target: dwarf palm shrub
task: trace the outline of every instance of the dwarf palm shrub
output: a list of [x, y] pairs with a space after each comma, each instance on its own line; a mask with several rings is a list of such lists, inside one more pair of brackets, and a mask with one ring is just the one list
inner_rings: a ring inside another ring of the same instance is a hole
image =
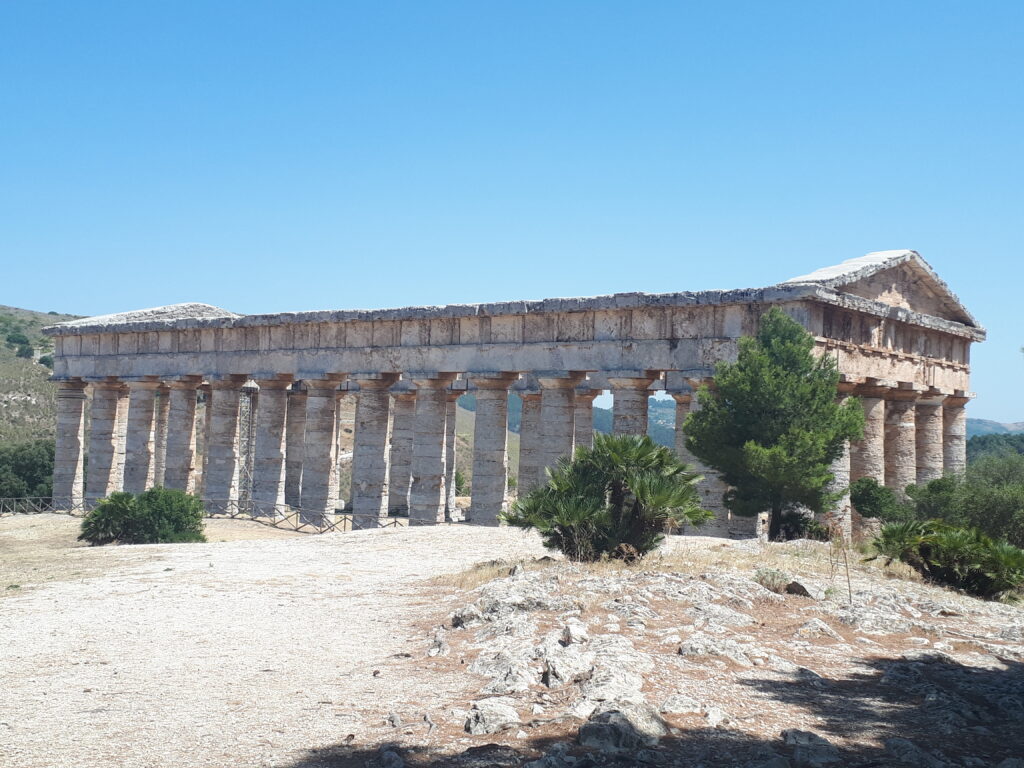
[[113, 493], [83, 518], [79, 539], [96, 546], [115, 542], [129, 544], [199, 542], [206, 540], [203, 531], [203, 507], [199, 499], [180, 490], [154, 488], [136, 496], [122, 492]]
[[563, 457], [549, 474], [549, 483], [532, 491], [519, 500], [504, 517], [507, 523], [516, 527], [537, 529], [546, 547], [560, 550], [573, 561], [594, 561], [604, 556], [615, 557], [641, 556], [657, 547], [667, 527], [702, 523], [713, 515], [699, 507], [696, 483], [701, 479], [665, 447], [655, 444], [649, 437], [595, 434], [593, 447], [579, 447], [571, 459]]
[[873, 553], [868, 559], [884, 558], [887, 565], [897, 559], [907, 564], [929, 581], [962, 590], [970, 594], [987, 599], [1015, 597], [1024, 585], [1024, 551], [1002, 540], [994, 540], [974, 528], [954, 526], [938, 520], [892, 523], [884, 526], [870, 546]]

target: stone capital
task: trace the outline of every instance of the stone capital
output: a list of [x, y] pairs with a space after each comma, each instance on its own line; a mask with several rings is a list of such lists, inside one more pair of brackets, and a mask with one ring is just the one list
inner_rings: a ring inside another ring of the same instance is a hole
[[681, 404], [688, 404], [693, 401], [695, 394], [691, 391], [679, 391], [669, 393], [676, 403]]
[[546, 371], [534, 373], [542, 388], [549, 389], [573, 389], [586, 379], [587, 372], [583, 371]]
[[584, 384], [576, 387], [575, 395], [577, 402], [593, 402], [594, 399], [601, 394], [602, 390], [592, 388]]
[[80, 379], [71, 379], [58, 382], [58, 388], [57, 397], [62, 398], [86, 398], [85, 389], [88, 383]]
[[208, 377], [209, 383], [209, 387], [214, 390], [225, 390], [236, 389], [240, 390], [248, 378], [248, 375], [236, 374], [227, 374], [223, 375], [213, 376]]
[[506, 372], [476, 372], [467, 374], [467, 380], [471, 385], [477, 389], [486, 390], [506, 390], [515, 382], [519, 379], [520, 374], [517, 372]]
[[920, 399], [923, 393], [922, 387], [911, 382], [899, 382], [895, 388], [891, 388], [886, 395], [886, 399], [896, 402], [906, 402], [913, 403]]
[[146, 377], [142, 377], [130, 379], [126, 381], [129, 390], [145, 390], [150, 389], [155, 390], [163, 386], [163, 382], [157, 377], [151, 375]]
[[292, 376], [288, 374], [276, 375], [277, 376], [254, 378], [254, 380], [261, 391], [266, 390], [285, 390], [292, 386]]
[[458, 374], [455, 372], [417, 371], [419, 372], [408, 372], [403, 374], [403, 378], [409, 380], [419, 389], [446, 389], [455, 380]]
[[389, 372], [387, 373], [370, 373], [354, 374], [350, 376], [346, 383], [357, 383], [360, 391], [367, 390], [379, 390], [388, 389], [398, 381], [400, 373], [394, 372]]
[[180, 376], [172, 378], [165, 379], [164, 383], [170, 390], [196, 390], [202, 383], [202, 376]]

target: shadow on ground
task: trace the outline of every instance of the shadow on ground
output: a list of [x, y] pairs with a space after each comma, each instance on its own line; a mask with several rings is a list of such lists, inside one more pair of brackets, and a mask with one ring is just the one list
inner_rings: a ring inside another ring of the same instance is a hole
[[[773, 701], [808, 718], [820, 718], [814, 732], [838, 745], [834, 766], [865, 768], [872, 766], [959, 766], [983, 768], [1024, 756], [1024, 663], [1004, 662], [1004, 668], [969, 667], [936, 652], [917, 652], [898, 659], [862, 659], [862, 672], [840, 679], [827, 679], [803, 669], [788, 680], [750, 679], [747, 683], [771, 709]], [[786, 744], [782, 738], [762, 739], [734, 729], [684, 729], [677, 735], [661, 739], [656, 748], [622, 755], [593, 753], [574, 744], [579, 722], [568, 720], [562, 733], [518, 739], [493, 736], [508, 744], [484, 744], [456, 753], [447, 753], [443, 745], [419, 749], [392, 748], [408, 766], [425, 767], [480, 768], [521, 766], [549, 752], [559, 743], [572, 745], [569, 753], [578, 758], [573, 767], [664, 765], [722, 767], [784, 766], [784, 762], [767, 763], [774, 757], [785, 757], [798, 766], [798, 747]], [[286, 768], [397, 768], [399, 763], [378, 748], [354, 748], [340, 745], [309, 754]], [[550, 734], [551, 723], [539, 720], [522, 727], [527, 732], [542, 728]], [[553, 762], [544, 768], [558, 768], [571, 763]]]

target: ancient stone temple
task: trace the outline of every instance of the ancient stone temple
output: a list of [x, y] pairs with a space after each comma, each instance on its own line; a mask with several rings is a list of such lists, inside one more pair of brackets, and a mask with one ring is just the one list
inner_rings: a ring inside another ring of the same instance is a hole
[[[474, 523], [495, 523], [507, 502], [507, 406], [510, 391], [522, 399], [518, 488], [536, 486], [556, 460], [592, 438], [592, 402], [606, 389], [613, 395], [613, 430], [641, 434], [647, 429], [648, 398], [659, 390], [675, 399], [678, 426], [696, 404], [694, 389], [710, 379], [716, 362], [735, 359], [738, 338], [755, 333], [761, 313], [777, 305], [812, 332], [822, 353], [836, 356], [842, 375], [837, 398], [859, 397], [867, 419], [865, 437], [835, 464], [837, 483], [868, 476], [895, 488], [964, 470], [970, 343], [984, 339], [984, 331], [916, 251], [876, 252], [765, 288], [656, 294], [629, 293], [598, 297], [396, 309], [241, 315], [203, 304], [184, 304], [71, 321], [46, 329], [55, 339], [54, 380], [60, 383], [54, 493], [57, 503], [78, 508], [119, 489], [136, 492], [157, 484], [197, 492], [212, 506], [233, 509], [245, 504], [256, 515], [278, 515], [291, 507], [312, 523], [333, 517], [338, 506], [338, 406], [340, 398], [355, 398], [350, 513], [358, 526], [373, 526], [397, 511], [417, 523], [440, 523], [456, 514], [452, 501], [455, 398], [468, 391], [476, 396], [471, 505], [466, 516]], [[718, 516], [707, 532], [747, 536], [753, 529], [750, 519], [730, 519], [720, 503], [723, 489], [713, 472], [704, 468], [703, 500]], [[676, 448], [688, 460], [682, 432], [677, 427]], [[848, 526], [848, 503], [837, 515]]]

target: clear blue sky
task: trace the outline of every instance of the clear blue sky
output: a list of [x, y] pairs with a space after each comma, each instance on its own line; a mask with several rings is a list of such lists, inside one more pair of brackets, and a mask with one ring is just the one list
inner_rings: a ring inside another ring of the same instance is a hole
[[0, 302], [35, 309], [97, 314], [185, 301], [203, 301], [243, 313], [298, 309], [376, 307], [607, 293], [759, 286], [874, 250], [912, 247], [923, 254], [989, 330], [990, 341], [975, 347], [972, 416], [1023, 421], [1022, 228], [1024, 221], [1024, 2], [752, 2], [744, 3], [476, 2], [68, 2], [0, 3]]

